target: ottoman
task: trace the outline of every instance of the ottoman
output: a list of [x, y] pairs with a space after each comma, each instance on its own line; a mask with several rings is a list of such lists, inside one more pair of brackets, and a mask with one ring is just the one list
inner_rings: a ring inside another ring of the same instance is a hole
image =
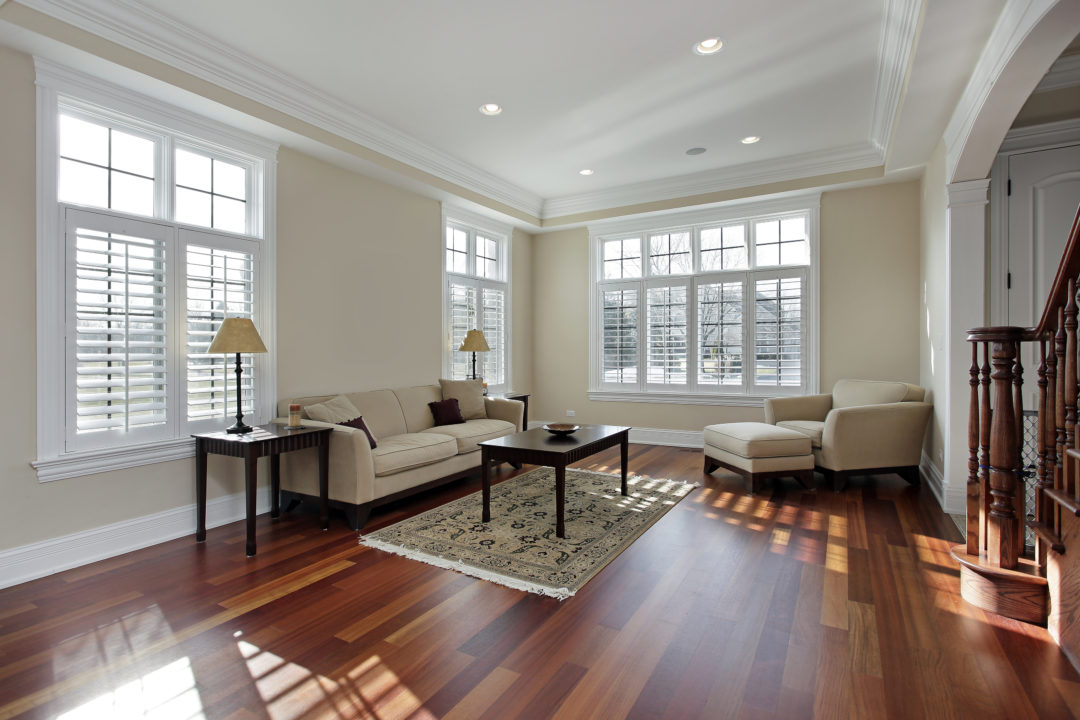
[[741, 422], [710, 425], [704, 428], [704, 470], [708, 475], [718, 467], [723, 467], [744, 477], [747, 491], [754, 494], [766, 479], [792, 475], [801, 485], [810, 489], [813, 481], [814, 458], [809, 436], [791, 429], [755, 422]]

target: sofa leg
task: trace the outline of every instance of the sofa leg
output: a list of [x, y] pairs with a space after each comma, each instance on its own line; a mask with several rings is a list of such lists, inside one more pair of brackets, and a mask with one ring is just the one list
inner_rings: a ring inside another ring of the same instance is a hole
[[288, 513], [292, 511], [301, 504], [302, 500], [300, 497], [293, 493], [288, 491], [281, 491], [281, 503], [284, 507], [284, 512]]
[[705, 455], [704, 460], [704, 474], [710, 474], [716, 470], [719, 466], [719, 464], [709, 457]]
[[522, 463], [517, 461], [508, 461], [508, 464], [515, 470], [520, 470], [522, 467]]
[[913, 486], [919, 486], [921, 483], [919, 468], [916, 464], [916, 466], [909, 466], [904, 468], [901, 473], [901, 477], [909, 484]]
[[831, 486], [834, 492], [841, 492], [847, 486], [847, 473], [842, 471], [825, 470], [823, 471], [826, 480]]
[[345, 510], [346, 518], [351, 529], [355, 531], [360, 531], [366, 523], [369, 517], [372, 507], [372, 503], [366, 503], [364, 504], [351, 506]]
[[813, 489], [813, 475], [814, 471], [812, 469], [797, 472], [794, 476], [801, 486], [809, 490]]

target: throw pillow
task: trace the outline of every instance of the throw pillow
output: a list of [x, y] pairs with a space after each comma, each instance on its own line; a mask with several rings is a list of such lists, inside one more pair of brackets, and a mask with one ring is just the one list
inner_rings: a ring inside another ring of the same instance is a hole
[[439, 380], [444, 400], [454, 398], [458, 400], [459, 407], [463, 418], [467, 420], [474, 419], [483, 419], [487, 417], [483, 391], [483, 380], [470, 380], [456, 381], [441, 379]]
[[330, 400], [320, 404], [307, 405], [305, 409], [309, 418], [317, 421], [338, 424], [359, 417], [361, 413], [345, 395], [338, 395]]
[[434, 401], [428, 403], [434, 418], [434, 422], [435, 426], [439, 426], [464, 423], [465, 419], [462, 416], [457, 399], [453, 398], [449, 398], [441, 401]]
[[337, 424], [361, 430], [367, 435], [371, 450], [377, 448], [377, 442], [369, 428], [367, 426], [362, 416], [360, 416], [350, 420], [337, 423]]

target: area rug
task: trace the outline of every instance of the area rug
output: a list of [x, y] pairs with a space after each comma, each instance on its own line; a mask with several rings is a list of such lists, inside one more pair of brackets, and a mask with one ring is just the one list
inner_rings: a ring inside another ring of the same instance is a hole
[[360, 538], [361, 544], [518, 589], [562, 599], [570, 597], [692, 490], [696, 485], [678, 481], [629, 477], [627, 498], [620, 495], [620, 476], [576, 469], [566, 470], [565, 539], [555, 535], [555, 470], [544, 466], [492, 486], [491, 523], [481, 523], [482, 500], [480, 491]]

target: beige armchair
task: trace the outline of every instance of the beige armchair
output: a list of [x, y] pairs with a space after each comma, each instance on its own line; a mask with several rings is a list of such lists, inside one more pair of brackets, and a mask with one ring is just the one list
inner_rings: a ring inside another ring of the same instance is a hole
[[837, 491], [843, 489], [850, 475], [896, 473], [913, 485], [919, 484], [919, 466], [924, 435], [933, 406], [922, 401], [926, 392], [920, 386], [899, 382], [840, 380], [835, 385], [831, 394], [767, 399], [764, 404], [767, 423], [801, 432], [811, 437], [816, 469], [822, 472]]

